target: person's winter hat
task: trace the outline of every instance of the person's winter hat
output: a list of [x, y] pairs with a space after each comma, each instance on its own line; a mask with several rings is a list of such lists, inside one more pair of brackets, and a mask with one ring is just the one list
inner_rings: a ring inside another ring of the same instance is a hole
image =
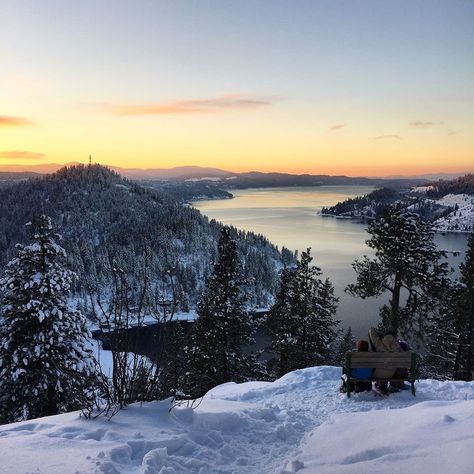
[[358, 340], [357, 343], [356, 348], [357, 346], [357, 351], [361, 352], [365, 352], [369, 350], [369, 345], [367, 341], [365, 340]]
[[399, 345], [402, 350], [403, 351], [407, 351], [409, 350], [409, 346], [407, 342], [402, 340], [400, 342], [399, 340]]

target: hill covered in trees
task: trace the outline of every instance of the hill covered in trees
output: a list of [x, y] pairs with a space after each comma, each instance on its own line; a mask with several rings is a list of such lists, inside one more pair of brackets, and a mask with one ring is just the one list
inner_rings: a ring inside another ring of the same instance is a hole
[[[28, 180], [0, 189], [0, 267], [4, 267], [15, 255], [15, 244], [29, 242], [28, 228], [24, 225], [40, 214], [46, 214], [52, 217], [55, 229], [64, 236], [62, 244], [67, 251], [70, 265], [80, 275], [73, 289], [76, 298], [86, 305], [90, 291], [106, 294], [118, 272], [127, 276], [129, 288], [137, 289], [143, 279], [150, 278], [155, 282], [157, 290], [168, 296], [173, 292], [179, 296], [179, 309], [185, 311], [193, 308], [202, 289], [202, 284], [211, 267], [217, 253], [217, 241], [222, 225], [201, 215], [197, 210], [181, 204], [176, 196], [161, 190], [147, 189], [100, 165], [86, 166], [80, 165], [62, 169], [53, 174]], [[263, 236], [231, 229], [232, 237], [236, 240], [253, 306], [266, 306], [270, 304], [278, 282], [277, 271], [282, 265], [293, 261], [293, 256], [286, 248], [280, 251]]]
[[379, 218], [390, 206], [395, 205], [402, 209], [415, 212], [432, 223], [436, 229], [442, 231], [474, 231], [474, 174], [469, 174], [452, 180], [440, 180], [431, 182], [426, 185], [403, 190], [383, 187], [363, 196], [354, 198], [338, 203], [334, 206], [322, 209], [322, 215], [340, 217], [363, 219], [369, 220]]

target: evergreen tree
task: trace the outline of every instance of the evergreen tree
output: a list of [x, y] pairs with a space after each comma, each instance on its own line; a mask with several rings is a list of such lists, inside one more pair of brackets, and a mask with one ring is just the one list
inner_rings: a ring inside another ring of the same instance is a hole
[[253, 342], [254, 325], [247, 311], [248, 296], [242, 291], [243, 281], [235, 242], [230, 235], [229, 228], [224, 227], [221, 232], [218, 247], [218, 258], [206, 283], [206, 289], [199, 302], [197, 310], [198, 316], [192, 331], [190, 344], [187, 348], [188, 370], [184, 384], [188, 395], [195, 397], [200, 396], [216, 385], [230, 381], [241, 382], [246, 380], [252, 375], [255, 362], [253, 356], [243, 352], [243, 348]]
[[272, 361], [273, 374], [278, 377], [292, 370], [331, 362], [333, 358], [331, 345], [335, 341], [337, 321], [333, 320], [337, 307], [337, 299], [334, 295], [334, 288], [327, 278], [324, 282], [318, 277], [322, 274], [319, 268], [311, 265], [312, 259], [309, 248], [307, 252], [302, 252], [295, 269], [286, 269], [282, 272], [280, 286], [275, 303], [271, 309], [268, 319], [268, 327], [271, 338], [271, 351], [276, 354], [276, 360]]
[[182, 384], [184, 375], [186, 371], [186, 361], [184, 349], [186, 345], [183, 327], [180, 321], [169, 321], [163, 324], [162, 330], [166, 332], [165, 339], [165, 346], [158, 362], [160, 366], [159, 377], [158, 395], [160, 399], [171, 397], [181, 398], [184, 394]]
[[85, 320], [81, 313], [70, 308], [65, 300], [75, 274], [64, 267], [66, 253], [53, 239], [50, 217], [43, 215], [34, 221], [34, 242], [29, 246], [17, 245], [18, 255], [8, 265], [5, 277], [0, 281], [3, 298], [3, 319], [0, 326], [0, 417], [3, 422], [14, 422], [88, 407], [92, 404], [95, 376], [95, 363], [91, 350], [87, 348], [89, 334]]
[[341, 366], [345, 364], [346, 354], [349, 351], [353, 350], [356, 342], [354, 336], [353, 336], [351, 327], [349, 327], [344, 336], [340, 339], [335, 358], [335, 363]]
[[451, 286], [450, 293], [441, 306], [441, 310], [433, 315], [430, 320], [430, 325], [428, 336], [426, 365], [425, 370], [429, 376], [442, 379], [471, 381], [473, 377], [474, 363], [474, 235], [470, 235], [465, 260], [460, 267], [460, 279]]
[[460, 336], [460, 343], [457, 360], [455, 366], [454, 378], [457, 380], [464, 380], [469, 381], [473, 380], [474, 366], [474, 234], [470, 235], [465, 260], [460, 266], [461, 276], [460, 281], [462, 286], [459, 299], [459, 304]]
[[290, 269], [286, 267], [282, 270], [280, 277], [280, 285], [273, 305], [270, 310], [267, 320], [267, 327], [271, 340], [270, 352], [277, 356], [270, 360], [268, 364], [269, 372], [275, 377], [279, 377], [293, 370], [293, 363], [297, 358], [297, 353], [298, 349], [295, 337], [298, 331], [299, 321], [292, 309], [292, 299], [295, 274], [295, 269]]
[[354, 262], [353, 267], [357, 274], [357, 282], [345, 288], [351, 295], [363, 298], [376, 297], [388, 292], [390, 296], [389, 303], [382, 306], [380, 310], [382, 329], [406, 333], [415, 330], [418, 337], [422, 336], [427, 317], [441, 300], [444, 292], [448, 286], [446, 262], [441, 262], [444, 252], [438, 250], [433, 238], [434, 232], [429, 224], [422, 220], [419, 215], [392, 207], [386, 211], [383, 217], [369, 224], [368, 231], [372, 237], [365, 243], [375, 251], [375, 258], [369, 258], [365, 256], [363, 260]]
[[460, 338], [459, 323], [457, 309], [459, 302], [459, 285], [453, 285], [448, 297], [443, 302], [429, 317], [429, 323], [427, 331], [426, 344], [426, 354], [422, 360], [421, 369], [423, 377], [444, 380], [453, 380], [458, 351], [460, 344]]

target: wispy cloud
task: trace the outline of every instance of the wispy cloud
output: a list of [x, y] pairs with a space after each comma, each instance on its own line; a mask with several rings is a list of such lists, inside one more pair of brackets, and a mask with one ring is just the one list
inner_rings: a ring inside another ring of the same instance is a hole
[[42, 153], [25, 151], [4, 151], [0, 153], [0, 158], [10, 160], [39, 160], [44, 158], [46, 154]]
[[33, 121], [24, 117], [9, 116], [1, 115], [0, 116], [0, 127], [14, 127], [31, 126], [35, 125]]
[[341, 129], [347, 126], [346, 124], [336, 124], [330, 127], [331, 132], [332, 131], [336, 131]]
[[381, 135], [374, 138], [378, 140], [385, 139], [389, 139], [402, 140], [402, 137], [399, 135], [393, 134], [390, 134], [386, 135]]
[[414, 121], [409, 124], [413, 127], [423, 128], [430, 127], [436, 125], [436, 123], [435, 122], [427, 121]]
[[104, 107], [113, 114], [121, 116], [146, 115], [181, 114], [206, 113], [237, 109], [256, 109], [271, 106], [278, 98], [275, 96], [263, 97], [240, 94], [230, 94], [213, 98], [188, 100], [179, 100], [164, 102], [137, 104], [105, 104]]

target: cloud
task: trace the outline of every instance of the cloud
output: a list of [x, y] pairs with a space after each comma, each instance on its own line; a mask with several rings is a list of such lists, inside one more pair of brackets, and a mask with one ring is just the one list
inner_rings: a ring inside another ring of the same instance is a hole
[[339, 130], [347, 126], [346, 124], [336, 124], [330, 127], [331, 132], [332, 131], [334, 131]]
[[254, 109], [266, 107], [273, 105], [277, 97], [273, 96], [267, 97], [262, 97], [239, 94], [231, 94], [208, 99], [180, 100], [165, 102], [138, 104], [105, 104], [104, 107], [112, 113], [121, 116], [147, 115], [180, 114], [207, 113], [227, 110], [242, 109]]
[[378, 140], [383, 139], [391, 139], [402, 140], [402, 137], [399, 135], [394, 134], [391, 134], [387, 135], [381, 135], [374, 138]]
[[0, 127], [12, 127], [31, 126], [35, 124], [30, 120], [26, 118], [22, 117], [0, 115]]
[[0, 159], [17, 160], [15, 159], [22, 160], [39, 160], [44, 158], [46, 154], [41, 153], [25, 151], [4, 151], [0, 153]]
[[414, 121], [410, 123], [411, 126], [420, 128], [429, 127], [435, 125], [435, 123], [430, 121]]

